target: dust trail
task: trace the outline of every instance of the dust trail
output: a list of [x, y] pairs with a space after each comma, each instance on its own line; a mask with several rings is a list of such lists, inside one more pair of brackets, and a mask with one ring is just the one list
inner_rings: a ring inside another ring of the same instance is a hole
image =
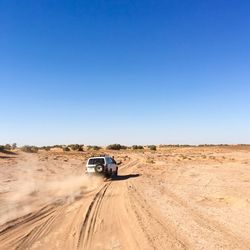
[[[24, 170], [18, 173], [17, 180], [8, 192], [1, 196], [0, 213], [0, 225], [1, 225], [11, 220], [27, 214], [48, 204], [59, 201], [61, 203], [71, 203], [75, 201], [75, 199], [83, 197], [96, 188], [104, 181], [101, 177], [89, 177], [83, 174], [75, 174], [59, 175], [55, 174], [47, 177], [45, 174], [43, 163], [38, 160], [36, 156], [31, 155], [27, 155], [25, 161], [18, 162], [18, 169]], [[37, 169], [41, 169], [43, 170], [37, 173]]]

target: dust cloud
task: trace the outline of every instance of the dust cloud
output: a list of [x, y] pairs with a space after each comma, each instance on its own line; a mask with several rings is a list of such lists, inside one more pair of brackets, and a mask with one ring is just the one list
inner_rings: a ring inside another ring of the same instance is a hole
[[[16, 164], [16, 172], [14, 178], [9, 180], [8, 188], [5, 191], [1, 196], [0, 211], [0, 225], [24, 215], [28, 214], [43, 207], [54, 203], [69, 204], [89, 194], [100, 186], [103, 181], [102, 177], [94, 176], [88, 176], [81, 173], [71, 173], [73, 174], [66, 173], [58, 174], [59, 165], [61, 167], [63, 163], [53, 166], [55, 172], [54, 174], [48, 173], [46, 163], [40, 161], [35, 157], [31, 155], [27, 155], [24, 161], [21, 161]], [[65, 168], [70, 166], [69, 163]]]

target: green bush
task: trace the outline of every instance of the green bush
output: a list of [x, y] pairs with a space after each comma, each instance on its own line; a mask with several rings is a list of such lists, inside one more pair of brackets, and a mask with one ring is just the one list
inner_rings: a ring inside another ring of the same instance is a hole
[[127, 149], [127, 147], [123, 145], [117, 144], [110, 144], [112, 145], [108, 145], [107, 148], [107, 149], [112, 150], [116, 150]]
[[147, 147], [151, 150], [156, 151], [157, 147], [154, 145], [150, 145]]
[[2, 145], [0, 145], [0, 151], [4, 151], [5, 147]]
[[144, 147], [140, 145], [133, 145], [132, 148], [133, 149], [135, 150], [140, 149], [144, 149]]

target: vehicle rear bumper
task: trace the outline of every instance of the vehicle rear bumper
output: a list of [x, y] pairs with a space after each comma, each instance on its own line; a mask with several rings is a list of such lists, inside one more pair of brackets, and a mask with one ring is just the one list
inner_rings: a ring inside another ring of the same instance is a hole
[[95, 168], [91, 168], [93, 167], [89, 168], [86, 168], [86, 173], [90, 173], [91, 174], [96, 173]]

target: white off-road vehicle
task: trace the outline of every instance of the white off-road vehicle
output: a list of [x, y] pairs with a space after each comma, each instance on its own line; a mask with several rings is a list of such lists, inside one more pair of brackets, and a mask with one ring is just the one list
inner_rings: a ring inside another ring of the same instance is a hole
[[117, 176], [118, 172], [118, 167], [116, 162], [113, 157], [107, 156], [100, 156], [96, 157], [92, 157], [87, 160], [86, 169], [86, 173], [91, 174], [89, 173], [93, 173], [102, 174], [108, 176]]

